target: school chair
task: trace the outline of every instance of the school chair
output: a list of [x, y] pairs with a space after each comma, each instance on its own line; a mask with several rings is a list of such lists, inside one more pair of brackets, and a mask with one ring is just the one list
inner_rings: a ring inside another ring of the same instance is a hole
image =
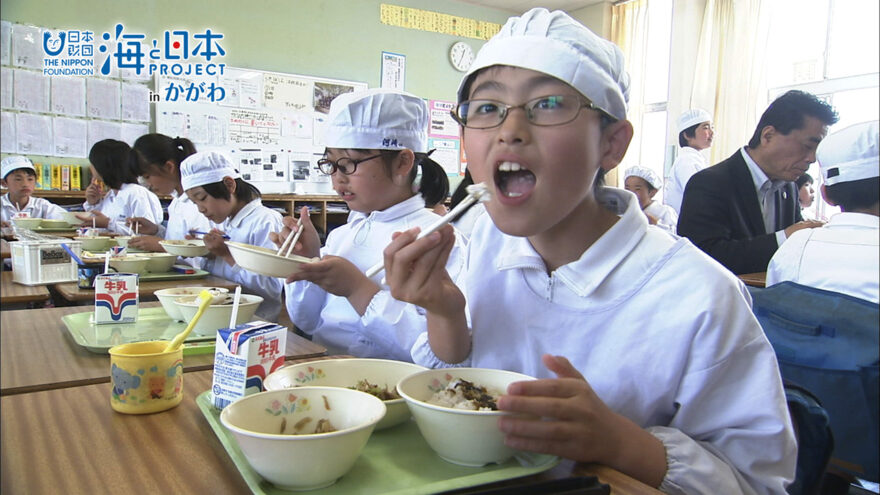
[[801, 386], [816, 396], [827, 412], [834, 438], [834, 448], [830, 464], [835, 468], [859, 478], [876, 482], [878, 477], [878, 435], [880, 380], [880, 305], [843, 294], [805, 286], [791, 282], [784, 282], [765, 288], [748, 287], [753, 299], [753, 310], [776, 353], [783, 379]]

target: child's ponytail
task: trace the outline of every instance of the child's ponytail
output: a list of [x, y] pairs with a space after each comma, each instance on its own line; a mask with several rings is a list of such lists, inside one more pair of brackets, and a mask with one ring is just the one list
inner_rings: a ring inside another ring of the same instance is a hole
[[413, 173], [412, 178], [414, 179], [418, 168], [421, 168], [421, 178], [418, 190], [422, 195], [428, 208], [430, 208], [445, 201], [449, 192], [449, 181], [445, 170], [436, 162], [428, 156], [434, 151], [432, 150], [427, 153], [415, 153], [415, 159], [416, 163], [419, 167], [413, 167]]

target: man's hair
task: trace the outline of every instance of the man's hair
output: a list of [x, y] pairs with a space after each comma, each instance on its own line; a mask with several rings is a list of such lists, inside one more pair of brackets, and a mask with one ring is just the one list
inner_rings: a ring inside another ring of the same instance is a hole
[[838, 116], [835, 110], [827, 103], [819, 99], [815, 95], [797, 90], [790, 90], [779, 97], [771, 103], [762, 115], [748, 144], [749, 148], [758, 148], [761, 140], [761, 131], [768, 126], [772, 126], [783, 135], [787, 135], [793, 130], [802, 128], [804, 124], [804, 117], [809, 116], [817, 119], [829, 126], [835, 124], [838, 120]]
[[681, 131], [678, 138], [680, 147], [684, 148], [688, 146], [688, 143], [686, 137], [695, 138], [695, 134], [697, 127], [702, 124], [700, 122]]
[[795, 181], [798, 189], [799, 189], [805, 184], [810, 183], [808, 184], [812, 184], [814, 183], [814, 179], [807, 173], [805, 173], [802, 175]]
[[873, 177], [864, 179], [839, 183], [825, 186], [825, 194], [828, 200], [840, 206], [843, 211], [850, 212], [872, 208], [880, 202], [880, 177]]

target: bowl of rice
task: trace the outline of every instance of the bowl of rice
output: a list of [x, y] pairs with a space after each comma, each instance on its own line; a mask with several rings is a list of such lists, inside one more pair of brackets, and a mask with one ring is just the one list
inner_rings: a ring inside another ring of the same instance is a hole
[[379, 398], [363, 392], [336, 387], [303, 387], [299, 388], [261, 392], [236, 400], [224, 408], [220, 415], [220, 421], [233, 435], [248, 462], [259, 475], [282, 490], [310, 490], [328, 486], [347, 473], [354, 465], [377, 424], [385, 414], [387, 408]]
[[535, 379], [526, 375], [502, 370], [474, 368], [444, 368], [422, 371], [405, 377], [397, 385], [398, 392], [405, 400], [423, 437], [432, 449], [443, 459], [452, 463], [467, 466], [481, 466], [492, 463], [503, 463], [517, 452], [504, 444], [504, 435], [498, 427], [498, 418], [509, 413], [497, 410], [497, 399], [504, 393], [510, 383]]
[[278, 390], [304, 386], [326, 386], [350, 388], [370, 393], [383, 400], [387, 408], [386, 416], [377, 424], [376, 429], [380, 430], [401, 424], [409, 420], [411, 415], [404, 399], [397, 393], [396, 386], [402, 378], [427, 369], [412, 363], [391, 360], [362, 358], [343, 358], [341, 359], [324, 359], [287, 365], [269, 374], [263, 384], [266, 390]]

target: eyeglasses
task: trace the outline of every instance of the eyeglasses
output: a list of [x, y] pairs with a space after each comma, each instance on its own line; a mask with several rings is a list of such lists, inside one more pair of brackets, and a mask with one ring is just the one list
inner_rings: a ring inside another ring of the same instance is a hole
[[350, 175], [355, 173], [358, 164], [382, 156], [382, 153], [360, 159], [354, 159], [347, 157], [340, 158], [334, 162], [334, 161], [324, 158], [317, 161], [317, 169], [326, 175], [331, 175], [338, 170], [340, 172], [344, 175]]
[[525, 112], [526, 118], [531, 124], [539, 126], [552, 126], [565, 124], [574, 120], [582, 108], [589, 108], [600, 112], [604, 115], [603, 111], [591, 102], [584, 102], [582, 98], [572, 95], [552, 95], [535, 98], [520, 105], [510, 105], [498, 101], [486, 99], [479, 99], [469, 100], [459, 103], [451, 112], [453, 118], [464, 127], [476, 129], [487, 129], [501, 125], [511, 109], [522, 108]]

